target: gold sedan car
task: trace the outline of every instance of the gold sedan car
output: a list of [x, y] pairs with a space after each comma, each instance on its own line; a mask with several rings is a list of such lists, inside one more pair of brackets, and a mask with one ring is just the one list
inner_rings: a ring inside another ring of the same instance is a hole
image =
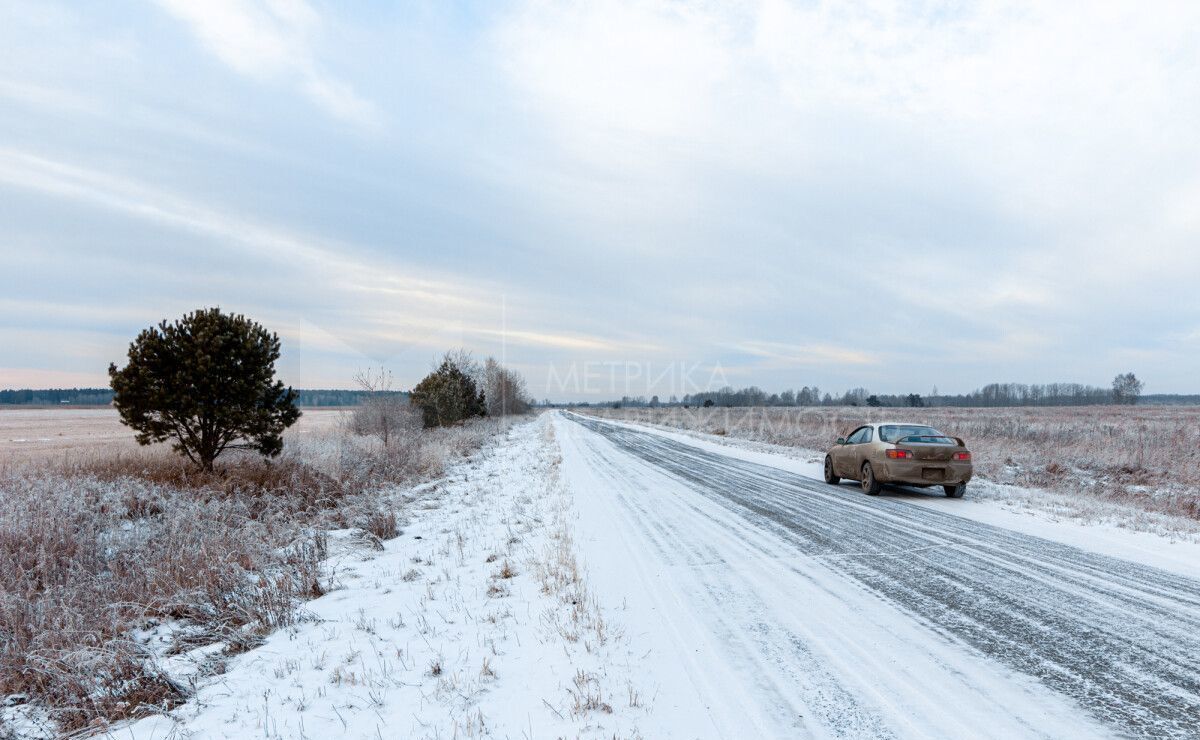
[[837, 485], [842, 478], [860, 481], [866, 494], [877, 495], [885, 482], [922, 487], [940, 485], [948, 497], [961, 498], [973, 472], [971, 454], [961, 438], [951, 437], [925, 425], [883, 422], [863, 425], [844, 438], [840, 438], [828, 452], [824, 462], [824, 478], [827, 483]]

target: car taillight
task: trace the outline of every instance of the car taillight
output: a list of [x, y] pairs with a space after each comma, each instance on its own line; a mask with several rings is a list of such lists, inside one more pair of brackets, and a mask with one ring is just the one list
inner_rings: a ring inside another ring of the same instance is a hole
[[886, 457], [893, 459], [909, 459], [913, 458], [913, 454], [911, 450], [897, 449], [890, 449], [886, 451]]
[[959, 461], [967, 461], [971, 459], [971, 455], [970, 452], [958, 452], [953, 455], [953, 459]]

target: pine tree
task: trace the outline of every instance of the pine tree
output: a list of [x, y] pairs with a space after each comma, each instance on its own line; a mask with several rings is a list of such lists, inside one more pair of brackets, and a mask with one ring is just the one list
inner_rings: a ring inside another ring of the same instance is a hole
[[472, 417], [486, 415], [486, 403], [484, 393], [478, 389], [472, 377], [449, 358], [442, 361], [439, 368], [425, 377], [411, 392], [410, 402], [422, 410], [425, 427], [448, 426]]
[[143, 445], [174, 439], [172, 447], [205, 471], [213, 470], [215, 459], [228, 449], [247, 449], [272, 458], [282, 451], [282, 432], [299, 418], [295, 392], [274, 379], [274, 364], [280, 355], [279, 337], [243, 316], [222, 313], [219, 308], [197, 310], [172, 323], [165, 321], [141, 332], [128, 350], [128, 364], [121, 370], [114, 363], [108, 367], [115, 404], [123, 422], [137, 431], [136, 440]]

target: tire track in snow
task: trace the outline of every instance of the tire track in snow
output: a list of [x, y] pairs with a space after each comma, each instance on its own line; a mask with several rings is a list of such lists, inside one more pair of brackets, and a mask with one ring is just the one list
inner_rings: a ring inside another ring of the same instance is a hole
[[[795, 573], [803, 574], [820, 564], [942, 634], [1068, 698], [1119, 734], [1146, 737], [1195, 737], [1200, 723], [1200, 581], [887, 498], [868, 498], [853, 488], [835, 487], [795, 474], [710, 452], [654, 434], [581, 417], [571, 417], [621, 450], [672, 477], [748, 526], [738, 534], [745, 540], [771, 533], [797, 558]], [[687, 552], [691, 558], [710, 557], [696, 541], [701, 533], [675, 532], [669, 540], [676, 553]], [[629, 496], [628, 505], [650, 520], [654, 516]], [[778, 639], [769, 647], [780, 656]]]

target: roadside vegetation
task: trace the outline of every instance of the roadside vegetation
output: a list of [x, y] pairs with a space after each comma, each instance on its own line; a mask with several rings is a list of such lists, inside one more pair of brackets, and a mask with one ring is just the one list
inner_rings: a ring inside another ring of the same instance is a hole
[[663, 408], [593, 408], [586, 411], [602, 417], [646, 422], [678, 429], [824, 452], [835, 439], [863, 423], [889, 419], [920, 421], [966, 440], [971, 449], [977, 476], [995, 482], [1049, 490], [1073, 496], [1116, 502], [1147, 511], [1200, 520], [1200, 407], [1110, 405], [1081, 407], [968, 408], [874, 408], [870, 407], [784, 408], [667, 407]]
[[[441, 475], [447, 466], [481, 449], [510, 423], [510, 417], [475, 414], [426, 429], [418, 412], [396, 393], [371, 393], [335, 430], [294, 437], [284, 432], [299, 415], [290, 391], [272, 378], [278, 340], [251, 322], [206, 311], [147, 331], [131, 346], [129, 366], [112, 370], [119, 412], [146, 447], [30, 461], [0, 468], [0, 693], [0, 738], [13, 731], [14, 723], [39, 721], [56, 734], [102, 728], [115, 719], [167, 709], [183, 701], [194, 687], [159, 668], [160, 661], [210, 645], [203, 672], [220, 672], [223, 658], [251, 648], [273, 630], [303, 618], [300, 603], [325, 592], [322, 564], [331, 530], [349, 530], [374, 542], [396, 536], [405, 519], [403, 488]], [[232, 343], [247, 350], [217, 371], [187, 359], [208, 352], [194, 340], [206, 331], [216, 344]], [[150, 636], [169, 636], [167, 652], [150, 648]], [[225, 409], [214, 400], [225, 392]], [[236, 365], [246, 374], [228, 376]]]
[[[104, 726], [105, 721], [173, 706], [191, 690], [155, 668], [158, 659], [216, 643], [209, 671], [220, 671], [221, 659], [255, 646], [266, 634], [297, 619], [299, 602], [323, 594], [322, 565], [329, 530], [353, 530], [367, 538], [387, 539], [396, 535], [404, 521], [403, 487], [439, 476], [447, 466], [479, 450], [509, 423], [502, 419], [482, 419], [452, 428], [420, 431], [383, 446], [378, 438], [335, 430], [315, 436], [287, 439], [278, 459], [268, 462], [239, 454], [211, 472], [199, 470], [161, 446], [114, 457], [101, 456], [29, 466], [0, 477], [0, 693], [13, 703], [35, 702], [46, 708], [61, 731]], [[154, 654], [137, 635], [165, 630], [175, 638], [167, 656]]]

